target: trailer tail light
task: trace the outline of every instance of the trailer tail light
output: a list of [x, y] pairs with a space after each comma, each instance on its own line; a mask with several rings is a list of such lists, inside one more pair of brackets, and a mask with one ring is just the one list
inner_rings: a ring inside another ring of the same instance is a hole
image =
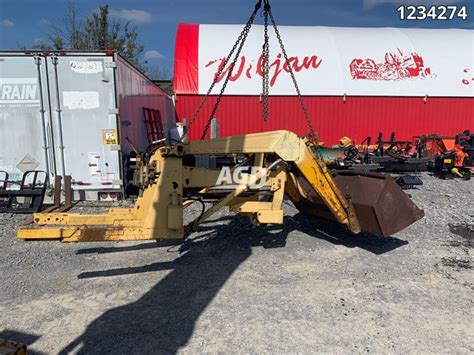
[[106, 200], [108, 200], [109, 196], [109, 194], [105, 192], [101, 192], [99, 195], [101, 201]]
[[108, 202], [117, 201], [119, 198], [119, 194], [116, 192], [101, 192], [98, 194], [99, 200], [100, 201]]

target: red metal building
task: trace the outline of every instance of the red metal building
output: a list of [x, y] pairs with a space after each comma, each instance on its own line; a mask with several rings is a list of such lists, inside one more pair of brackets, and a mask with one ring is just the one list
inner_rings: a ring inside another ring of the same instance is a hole
[[[452, 135], [467, 129], [474, 130], [474, 31], [462, 30], [437, 30], [374, 28], [282, 27], [281, 32], [314, 126], [321, 140], [329, 144], [336, 144], [341, 136], [346, 135], [359, 142], [370, 135], [374, 140], [381, 131], [386, 138], [394, 131], [398, 139], [410, 139], [415, 135], [434, 133]], [[260, 103], [261, 81], [261, 46], [263, 38], [262, 26], [256, 26], [251, 32], [216, 115], [220, 123], [220, 135], [224, 136], [279, 129], [287, 129], [303, 135], [308, 131], [290, 76], [272, 32], [270, 59], [270, 117], [267, 123], [263, 122]], [[243, 26], [225, 25], [201, 25], [181, 24], [178, 28], [176, 44], [174, 86], [178, 119], [190, 119]], [[224, 77], [220, 77], [219, 82], [190, 132], [191, 139], [199, 138], [215, 101]]]

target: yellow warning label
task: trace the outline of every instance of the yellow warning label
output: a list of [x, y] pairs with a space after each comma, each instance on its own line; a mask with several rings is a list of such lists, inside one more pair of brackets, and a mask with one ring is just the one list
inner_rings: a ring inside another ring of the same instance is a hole
[[117, 130], [115, 129], [103, 129], [102, 132], [102, 141], [104, 145], [117, 145], [118, 143], [118, 137]]

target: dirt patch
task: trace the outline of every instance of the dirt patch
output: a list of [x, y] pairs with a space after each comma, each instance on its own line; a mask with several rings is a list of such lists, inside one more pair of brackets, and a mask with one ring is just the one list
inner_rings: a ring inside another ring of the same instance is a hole
[[463, 239], [459, 241], [455, 241], [449, 242], [453, 246], [461, 246], [469, 248], [473, 248], [474, 246], [474, 225], [470, 224], [463, 224], [457, 225], [453, 224], [449, 224], [449, 228], [451, 233], [461, 237]]
[[467, 269], [472, 269], [471, 259], [465, 259], [450, 257], [443, 257], [441, 260], [442, 264], [445, 266], [454, 268], [458, 270]]

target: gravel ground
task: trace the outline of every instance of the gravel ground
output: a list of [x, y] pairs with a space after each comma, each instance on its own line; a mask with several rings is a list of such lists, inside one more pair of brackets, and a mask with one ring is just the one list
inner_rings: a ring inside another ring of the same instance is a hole
[[[253, 227], [245, 220], [224, 211], [207, 223], [188, 241], [180, 245], [151, 242], [144, 243], [62, 244], [58, 242], [23, 242], [15, 238], [15, 231], [26, 216], [0, 214], [0, 337], [24, 342], [35, 353], [149, 353], [242, 352], [421, 353], [472, 353], [474, 349], [473, 301], [474, 181], [442, 181], [423, 174], [424, 185], [418, 190], [410, 190], [414, 200], [427, 213], [425, 218], [392, 237], [382, 238], [366, 235], [354, 236], [334, 224], [301, 216], [289, 202], [285, 205], [286, 215], [285, 226]], [[78, 210], [91, 211], [87, 204], [81, 204]]]

